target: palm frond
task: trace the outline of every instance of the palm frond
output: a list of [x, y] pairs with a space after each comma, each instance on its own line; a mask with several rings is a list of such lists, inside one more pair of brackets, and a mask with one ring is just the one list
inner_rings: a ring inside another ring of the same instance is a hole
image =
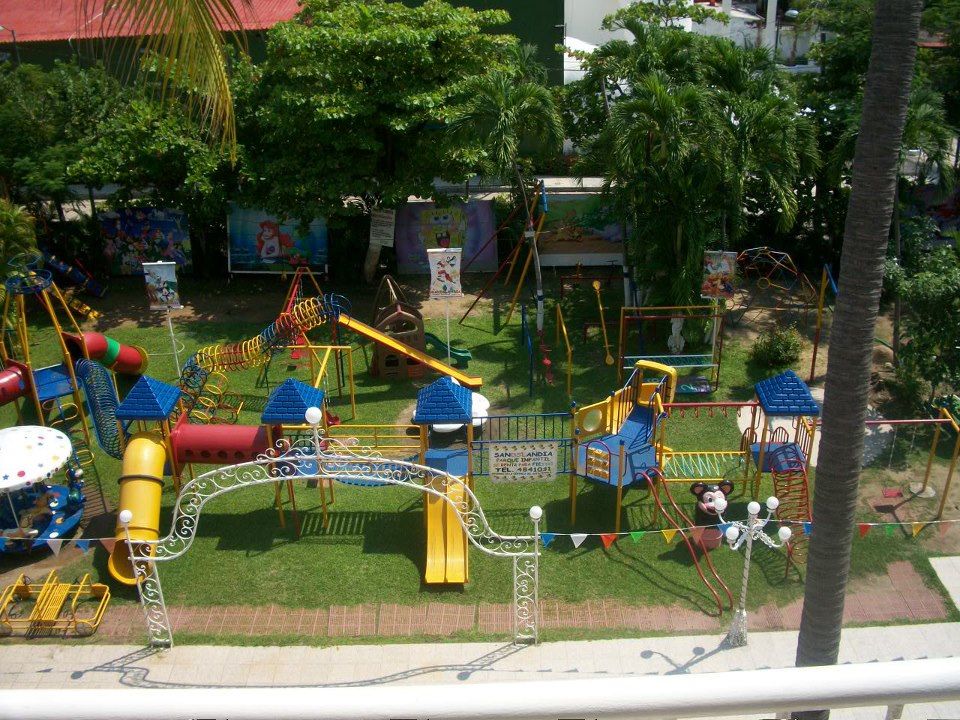
[[138, 47], [153, 64], [160, 80], [159, 96], [167, 102], [186, 88], [188, 103], [197, 110], [201, 120], [228, 151], [232, 160], [236, 159], [236, 124], [226, 56], [224, 33], [234, 32], [242, 43], [242, 34], [236, 33], [241, 27], [241, 19], [237, 9], [240, 4], [252, 9], [251, 0], [113, 0], [104, 14], [105, 33], [116, 34], [122, 28], [133, 31], [138, 39]]

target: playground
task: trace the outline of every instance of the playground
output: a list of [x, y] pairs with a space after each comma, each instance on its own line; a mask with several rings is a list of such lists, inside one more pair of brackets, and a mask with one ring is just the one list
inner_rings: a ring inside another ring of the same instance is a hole
[[[182, 309], [171, 312], [180, 364], [170, 351], [164, 313], [144, 309], [140, 279], [115, 281], [106, 297], [94, 300], [98, 317], [75, 316], [79, 332], [53, 325], [49, 313], [24, 306], [24, 331], [32, 368], [55, 365], [82, 343], [62, 336], [83, 336], [89, 360], [76, 362], [77, 385], [40, 409], [49, 424], [69, 435], [84, 482], [85, 510], [78, 530], [52, 551], [39, 545], [31, 554], [15, 553], [12, 537], [0, 559], [5, 586], [23, 572], [37, 583], [55, 566], [61, 579], [82, 578], [109, 589], [110, 612], [140, 601], [118, 510], [133, 510], [128, 530], [143, 559], [170, 529], [193, 479], [218, 478], [224, 463], [251, 463], [284, 437], [289, 443], [259, 466], [292, 470], [280, 482], [264, 476], [237, 491], [203, 495], [186, 551], [169, 562], [156, 562], [167, 605], [198, 608], [278, 606], [286, 612], [383, 603], [474, 605], [508, 603], [516, 589], [508, 560], [473, 549], [453, 507], [478, 506], [497, 537], [532, 537], [531, 506], [541, 506], [538, 591], [541, 603], [605, 602], [665, 608], [725, 621], [734, 609], [744, 557], [727, 549], [717, 525], [746, 517], [748, 501], [775, 495], [782, 500], [775, 519], [793, 530], [792, 541], [780, 548], [755, 545], [747, 607], [788, 606], [800, 597], [815, 470], [813, 443], [818, 410], [803, 382], [811, 371], [809, 346], [795, 368], [760, 368], [750, 361], [750, 336], [736, 326], [767, 323], [758, 301], [731, 320], [711, 304], [689, 308], [623, 307], [622, 279], [565, 276], [544, 273], [547, 302], [543, 336], [535, 335], [533, 302], [522, 294], [513, 313], [514, 287], [497, 282], [459, 324], [485, 282], [466, 276], [463, 299], [430, 301], [425, 280], [379, 288], [315, 283], [312, 276], [203, 282], [181, 278]], [[960, 529], [948, 522], [960, 518], [955, 493], [940, 503], [956, 462], [956, 426], [950, 418], [884, 419], [865, 470], [858, 538], [854, 540], [853, 587], [869, 588], [894, 563], [911, 563], [934, 594], [942, 594], [925, 559], [960, 549]], [[551, 477], [497, 478], [494, 453], [538, 441], [557, 454]], [[314, 438], [302, 407], [323, 407], [314, 425], [327, 441], [322, 450], [360, 459], [314, 464], [282, 459], [291, 446], [312, 451]], [[3, 426], [36, 425], [36, 410], [27, 395], [0, 408]], [[829, 317], [812, 306], [807, 339], [822, 330], [817, 378], [825, 368]], [[774, 405], [785, 386], [779, 377], [806, 403], [779, 414]], [[372, 457], [403, 483], [376, 481], [360, 460]], [[911, 493], [910, 485], [924, 480], [936, 492], [929, 498]], [[710, 496], [724, 495], [723, 518], [712, 512]], [[447, 366], [445, 312], [453, 317]], [[671, 321], [682, 317], [688, 328], [671, 329]], [[688, 351], [675, 352], [682, 332]], [[189, 641], [210, 639], [193, 631]]]

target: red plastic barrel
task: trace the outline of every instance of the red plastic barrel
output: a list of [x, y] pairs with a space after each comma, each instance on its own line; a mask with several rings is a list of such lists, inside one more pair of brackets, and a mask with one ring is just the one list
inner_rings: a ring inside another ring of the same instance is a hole
[[28, 387], [20, 369], [15, 367], [9, 367], [0, 372], [0, 406], [20, 397], [26, 393]]

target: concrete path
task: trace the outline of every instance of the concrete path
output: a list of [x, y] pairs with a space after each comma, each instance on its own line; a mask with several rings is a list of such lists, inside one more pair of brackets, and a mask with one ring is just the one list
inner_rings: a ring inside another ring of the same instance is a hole
[[[257, 686], [267, 687], [288, 686], [337, 687], [350, 686], [541, 680], [708, 672], [792, 666], [796, 645], [796, 632], [751, 633], [748, 647], [727, 649], [719, 635], [576, 642], [558, 642], [522, 647], [493, 643], [310, 647], [251, 647], [179, 646], [161, 653], [130, 645], [10, 645], [2, 648], [1, 688], [179, 688]], [[960, 623], [940, 623], [906, 626], [846, 629], [841, 648], [841, 662], [860, 662], [960, 655]], [[960, 702], [908, 706], [904, 718], [960, 718]], [[883, 718], [882, 709], [837, 712], [834, 718]]]
[[937, 575], [941, 583], [947, 591], [954, 605], [960, 610], [960, 556], [952, 557], [938, 557], [928, 558]]

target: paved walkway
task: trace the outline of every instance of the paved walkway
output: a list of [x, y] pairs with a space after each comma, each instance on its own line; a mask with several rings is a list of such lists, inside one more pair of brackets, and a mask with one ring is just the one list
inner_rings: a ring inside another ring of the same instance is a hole
[[[315, 647], [255, 647], [179, 646], [161, 653], [132, 645], [12, 645], [4, 648], [0, 677], [0, 688], [72, 689], [77, 688], [169, 688], [279, 686], [341, 687], [398, 684], [419, 684], [539, 680], [711, 672], [793, 666], [796, 643], [796, 632], [751, 633], [748, 647], [728, 648], [722, 642], [722, 634], [604, 641], [545, 643], [539, 646], [515, 646], [503, 643], [453, 643]], [[960, 651], [960, 622], [906, 626], [857, 628], [845, 630], [841, 647], [841, 663], [956, 656]], [[908, 706], [904, 718], [960, 718], [960, 702]], [[882, 709], [835, 712], [833, 718], [883, 718]]]
[[[171, 606], [167, 609], [175, 632], [224, 637], [287, 636], [320, 638], [359, 637], [450, 636], [468, 631], [508, 637], [512, 627], [512, 612], [510, 604], [463, 605], [442, 603], [408, 606], [384, 603], [314, 609], [285, 608], [277, 606], [224, 606], [202, 607]], [[603, 629], [668, 633], [721, 633], [730, 613], [719, 619], [685, 606], [638, 606], [611, 599], [579, 603], [542, 601], [542, 629]], [[881, 622], [928, 622], [946, 619], [948, 613], [941, 596], [927, 585], [908, 561], [890, 563], [886, 575], [871, 579], [867, 586], [849, 593], [845, 607], [845, 623], [859, 625]], [[113, 641], [141, 642], [145, 636], [144, 618], [138, 605], [115, 605], [109, 608], [98, 634]], [[752, 626], [758, 630], [798, 629], [803, 600], [799, 599], [781, 608], [771, 603], [752, 612]]]

